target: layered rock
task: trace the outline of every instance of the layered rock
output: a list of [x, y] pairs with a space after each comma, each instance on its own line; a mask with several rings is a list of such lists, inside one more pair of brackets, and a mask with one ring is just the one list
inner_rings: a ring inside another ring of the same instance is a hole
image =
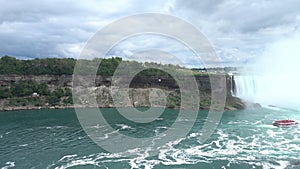
[[[13, 84], [21, 80], [26, 81], [30, 80], [39, 83], [46, 83], [51, 91], [60, 88], [72, 88], [74, 85], [74, 92], [77, 92], [79, 97], [76, 97], [75, 103], [81, 103], [79, 104], [75, 104], [75, 106], [98, 107], [128, 107], [132, 106], [137, 107], [148, 107], [152, 106], [156, 107], [183, 108], [180, 106], [181, 100], [181, 93], [178, 83], [172, 78], [168, 77], [144, 76], [140, 76], [132, 78], [128, 77], [121, 77], [115, 78], [108, 76], [96, 76], [95, 80], [90, 83], [89, 80], [94, 77], [90, 76], [77, 76], [76, 82], [80, 81], [80, 84], [73, 84], [73, 75], [63, 75], [59, 76], [53, 75], [42, 75], [38, 76], [26, 75], [0, 75], [0, 85], [9, 87]], [[196, 76], [195, 78], [200, 95], [200, 109], [209, 109], [211, 104], [211, 78], [218, 78], [217, 75], [208, 76], [207, 74], [202, 76]], [[73, 105], [60, 103], [56, 105], [49, 106], [45, 101], [42, 95], [40, 98], [44, 105], [34, 106], [36, 105], [14, 106], [9, 104], [10, 100], [15, 98], [0, 99], [0, 109], [4, 110], [19, 109], [50, 108], [57, 108], [74, 107]], [[237, 109], [241, 109], [245, 107], [245, 104], [239, 99], [231, 95], [232, 84], [231, 79], [228, 75], [226, 78], [226, 88], [220, 87], [221, 88], [226, 89], [226, 104], [224, 109], [228, 110]], [[119, 81], [129, 81], [128, 87], [121, 91], [119, 88], [115, 88], [114, 84], [118, 84]], [[118, 94], [122, 97], [122, 93], [128, 96], [127, 100], [118, 100]], [[97, 98], [94, 100], [90, 98]]]

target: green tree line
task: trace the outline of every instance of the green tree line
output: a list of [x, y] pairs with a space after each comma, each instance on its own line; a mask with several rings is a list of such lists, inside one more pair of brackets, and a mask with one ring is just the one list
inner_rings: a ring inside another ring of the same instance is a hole
[[[11, 56], [3, 56], [0, 60], [0, 74], [7, 74], [30, 75], [72, 75], [76, 64], [77, 60], [72, 58], [51, 58], [27, 60], [21, 60]], [[122, 65], [125, 69], [120, 74], [128, 75], [133, 71], [144, 69], [146, 67], [163, 67], [170, 70], [174, 70], [182, 68], [176, 65], [163, 65], [155, 63], [151, 63], [147, 62], [143, 63], [135, 61], [124, 61], [119, 57], [113, 57], [109, 58], [100, 59], [101, 63], [98, 68], [97, 75], [109, 76], [113, 75], [117, 67], [122, 63]], [[80, 67], [79, 73], [83, 73], [88, 74], [92, 72], [96, 65], [99, 62], [98, 58], [91, 60], [80, 60], [80, 64], [83, 64]], [[168, 76], [168, 74], [158, 69], [149, 68], [139, 74], [145, 76]]]

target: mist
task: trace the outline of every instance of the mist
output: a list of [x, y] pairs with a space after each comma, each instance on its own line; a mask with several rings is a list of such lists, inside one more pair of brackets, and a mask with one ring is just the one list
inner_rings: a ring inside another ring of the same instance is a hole
[[290, 108], [300, 109], [300, 31], [296, 31], [291, 35], [284, 37], [280, 40], [274, 43], [269, 45], [266, 49], [261, 59], [257, 61], [254, 67], [259, 73], [261, 76], [262, 82], [259, 82], [262, 86], [263, 91], [257, 92], [256, 100], [263, 104], [274, 105], [283, 107]]

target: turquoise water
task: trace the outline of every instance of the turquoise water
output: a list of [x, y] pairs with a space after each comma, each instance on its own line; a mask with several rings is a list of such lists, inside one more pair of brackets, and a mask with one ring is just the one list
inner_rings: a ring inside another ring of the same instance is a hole
[[[0, 169], [15, 168], [54, 168], [58, 169], [71, 168], [114, 168], [118, 169], [125, 168], [143, 168], [147, 169], [152, 168], [156, 169], [165, 168], [205, 168], [230, 168], [234, 169], [259, 168], [286, 168], [291, 169], [300, 168], [300, 131], [298, 127], [286, 128], [280, 128], [272, 126], [272, 121], [278, 119], [284, 119], [288, 118], [300, 121], [300, 112], [296, 112], [288, 110], [278, 109], [257, 108], [248, 110], [230, 111], [224, 113], [221, 121], [218, 127], [212, 136], [204, 143], [200, 143], [201, 133], [199, 132], [207, 116], [207, 111], [200, 111], [195, 124], [190, 132], [186, 137], [175, 140], [167, 144], [165, 149], [161, 149], [158, 155], [150, 156], [143, 154], [133, 157], [122, 156], [122, 153], [109, 153], [101, 148], [90, 139], [81, 127], [73, 109], [59, 110], [35, 110], [4, 112], [0, 112]], [[150, 137], [154, 135], [165, 131], [173, 124], [176, 119], [177, 111], [173, 110], [167, 110], [159, 119], [147, 124], [135, 124], [119, 116], [115, 109], [102, 109], [105, 117], [113, 121], [112, 126], [117, 132], [133, 137]]]

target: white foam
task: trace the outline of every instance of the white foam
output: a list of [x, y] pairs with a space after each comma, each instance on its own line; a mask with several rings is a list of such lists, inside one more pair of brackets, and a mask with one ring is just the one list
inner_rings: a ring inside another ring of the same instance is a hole
[[19, 145], [21, 147], [25, 147], [29, 145], [27, 144], [23, 144]]
[[204, 135], [201, 133], [191, 133], [188, 137], [188, 139], [194, 138], [200, 136]]
[[73, 154], [71, 155], [66, 155], [62, 157], [59, 161], [68, 160], [73, 159], [71, 158], [77, 157], [77, 154]]
[[6, 166], [5, 166], [0, 169], [6, 169], [15, 167], [15, 162], [13, 161], [14, 162], [9, 161], [7, 163], [6, 161]]
[[92, 128], [99, 129], [105, 127], [103, 126], [98, 124], [94, 126], [89, 127]]
[[[106, 163], [111, 163], [126, 162], [132, 169], [139, 168], [151, 169], [159, 165], [171, 165], [193, 164], [202, 162], [207, 163], [220, 160], [224, 160], [229, 162], [222, 168], [229, 168], [233, 164], [244, 164], [267, 168], [283, 168], [288, 165], [288, 161], [281, 161], [284, 159], [298, 158], [297, 153], [299, 154], [300, 149], [299, 142], [299, 137], [300, 131], [296, 130], [289, 130], [277, 128], [266, 128], [261, 129], [260, 125], [251, 125], [251, 122], [244, 120], [237, 123], [249, 125], [249, 127], [240, 129], [235, 126], [232, 128], [228, 127], [217, 129], [211, 140], [204, 143], [197, 143], [197, 137], [201, 137], [201, 133], [191, 133], [188, 137], [179, 139], [169, 142], [161, 147], [159, 150], [158, 159], [149, 158], [149, 155], [153, 148], [151, 144], [142, 150], [140, 149], [132, 149], [122, 153], [107, 154], [103, 153], [80, 157], [74, 155], [66, 155], [58, 162], [64, 164], [56, 168], [58, 169], [63, 169], [74, 166], [87, 165], [102, 166]], [[132, 127], [124, 124], [117, 124], [121, 129], [106, 134], [105, 137], [109, 137], [109, 135], [122, 129], [127, 129]], [[196, 144], [189, 145], [190, 138]], [[286, 138], [287, 134], [291, 136], [295, 140]], [[157, 127], [155, 131], [161, 128], [166, 128], [164, 127]], [[248, 136], [245, 132], [250, 132]], [[156, 141], [153, 138], [153, 143]], [[236, 123], [230, 123], [235, 125]]]
[[116, 126], [121, 127], [121, 130], [130, 129], [134, 129], [132, 127], [125, 124], [116, 124]]
[[273, 131], [269, 129], [269, 130], [266, 131], [266, 132], [268, 135], [269, 136], [272, 138], [274, 138], [276, 136], [276, 132]]
[[287, 165], [288, 167], [290, 163], [287, 161], [280, 161], [280, 160], [275, 162], [279, 163], [279, 165], [276, 165], [268, 163], [263, 163], [262, 165], [263, 169], [286, 169]]
[[[76, 154], [72, 154], [63, 156], [58, 162], [57, 164], [53, 164], [47, 167], [48, 168], [52, 168], [56, 165], [55, 169], [65, 169], [76, 166], [89, 165], [98, 166], [101, 164], [99, 163], [110, 162], [114, 162], [123, 161], [123, 159], [117, 159], [121, 157], [120, 154], [98, 153], [100, 154], [91, 154], [87, 156], [79, 156]], [[104, 159], [106, 160], [103, 160]]]
[[97, 162], [94, 161], [90, 159], [86, 159], [82, 160], [78, 160], [72, 161], [69, 163], [63, 166], [57, 167], [54, 168], [56, 169], [65, 169], [76, 166], [85, 165], [92, 165], [97, 166]]
[[45, 128], [51, 130], [54, 129], [65, 129], [69, 127], [66, 126], [48, 126]]

